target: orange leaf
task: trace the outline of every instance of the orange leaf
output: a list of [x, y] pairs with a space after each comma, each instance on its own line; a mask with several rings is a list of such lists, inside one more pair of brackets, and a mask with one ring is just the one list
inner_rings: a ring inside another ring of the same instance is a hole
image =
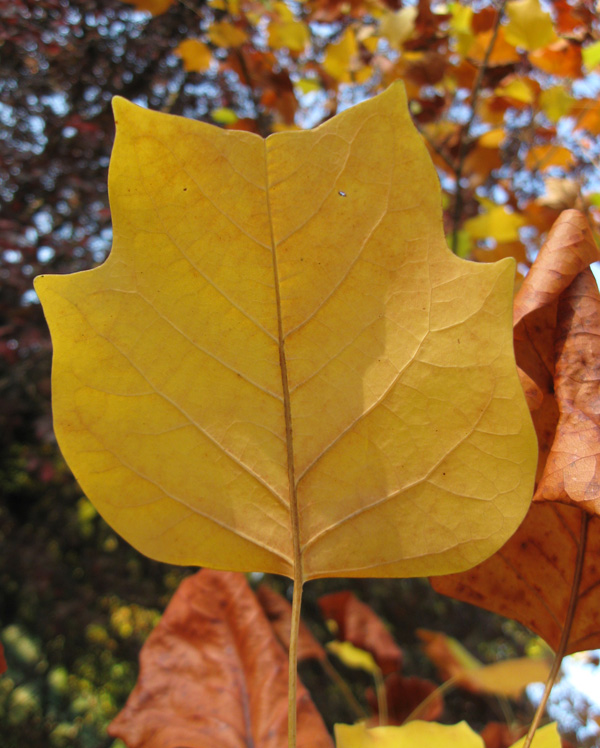
[[[431, 578], [432, 586], [439, 592], [517, 620], [539, 635], [554, 649], [558, 648], [567, 613], [584, 511], [556, 502], [535, 502], [518, 531], [499, 552], [483, 563], [465, 573]], [[566, 654], [600, 647], [597, 614], [600, 604], [600, 517], [594, 516], [587, 522], [586, 547], [578, 602]]]
[[531, 170], [539, 170], [543, 171], [554, 166], [565, 168], [572, 166], [575, 160], [572, 152], [567, 148], [550, 144], [533, 146], [528, 153], [525, 160], [525, 167]]
[[[519, 620], [557, 649], [567, 619], [572, 586], [578, 598], [567, 646], [567, 653], [600, 646], [600, 637], [594, 613], [600, 604], [600, 567], [596, 560], [600, 552], [600, 470], [595, 469], [600, 450], [600, 429], [598, 409], [600, 295], [590, 271], [585, 269], [600, 257], [584, 215], [571, 210], [561, 213], [515, 299], [514, 312], [515, 353], [539, 442], [538, 482], [532, 506], [523, 525], [498, 553], [469, 572], [431, 580], [436, 590]], [[581, 580], [575, 578], [578, 551], [582, 554]], [[587, 522], [587, 512], [593, 513]]]
[[[489, 67], [509, 65], [520, 61], [520, 56], [516, 49], [506, 41], [503, 28], [500, 27], [491, 53], [487, 63]], [[468, 58], [476, 62], [481, 64], [484, 59], [491, 42], [493, 29], [476, 34], [473, 44], [469, 47]]]
[[[183, 581], [161, 620], [142, 648], [140, 676], [126, 706], [109, 727], [109, 735], [122, 739], [131, 748], [164, 748], [183, 745], [198, 748], [278, 748], [287, 743], [287, 658], [257, 600], [240, 573], [203, 570]], [[299, 684], [297, 701], [298, 715], [298, 748], [333, 748], [333, 743], [305, 688]]]
[[600, 379], [600, 296], [595, 279], [590, 270], [586, 269], [577, 276], [559, 297], [554, 343], [556, 354], [554, 384], [560, 414], [554, 441], [547, 459], [543, 475], [535, 494], [536, 499], [558, 500], [580, 506], [591, 513], [600, 514], [600, 405], [598, 399], [598, 390]]
[[575, 117], [575, 129], [585, 129], [593, 135], [600, 135], [600, 102], [588, 99], [577, 100], [570, 114]]
[[468, 673], [482, 666], [481, 662], [474, 657], [457, 641], [441, 632], [431, 631], [424, 629], [417, 629], [417, 634], [421, 640], [425, 654], [437, 668], [440, 679], [444, 681], [461, 676], [461, 685], [471, 692], [477, 693], [481, 691], [478, 685], [469, 679]]
[[495, 262], [505, 257], [513, 257], [519, 263], [528, 263], [525, 246], [519, 241], [508, 242], [498, 243], [494, 249], [475, 248], [473, 252], [474, 259], [479, 262]]
[[[256, 592], [257, 597], [279, 640], [285, 648], [289, 651], [291, 623], [291, 604], [283, 597], [266, 585], [261, 585]], [[301, 620], [299, 629], [298, 644], [298, 660], [315, 659], [322, 661], [326, 659], [327, 655], [324, 649], [316, 639], [305, 624]]]
[[209, 47], [197, 39], [184, 39], [174, 51], [183, 61], [184, 70], [188, 72], [204, 72], [209, 68], [212, 56]]
[[582, 56], [580, 46], [566, 39], [562, 38], [545, 47], [537, 49], [529, 53], [529, 60], [536, 67], [552, 75], [575, 78], [581, 75]]
[[173, 3], [175, 0], [122, 0], [125, 2], [134, 6], [139, 11], [145, 11], [149, 12], [154, 16], [156, 16], [165, 13]]
[[560, 295], [582, 270], [600, 257], [585, 217], [577, 211], [569, 210], [563, 212], [553, 227], [515, 300], [513, 316], [515, 348], [518, 366], [537, 386], [539, 405], [531, 410], [538, 437], [539, 452], [538, 467], [538, 481], [545, 465], [558, 420], [558, 410], [554, 394], [554, 336]]
[[480, 734], [485, 744], [485, 748], [509, 748], [527, 731], [522, 728], [512, 728], [504, 723], [494, 722], [489, 722], [483, 729]]
[[334, 620], [339, 629], [338, 635], [341, 640], [350, 642], [357, 647], [371, 653], [384, 675], [397, 671], [402, 667], [402, 652], [381, 620], [368, 605], [363, 603], [352, 593], [348, 591], [337, 592], [319, 598], [318, 603], [325, 618]]

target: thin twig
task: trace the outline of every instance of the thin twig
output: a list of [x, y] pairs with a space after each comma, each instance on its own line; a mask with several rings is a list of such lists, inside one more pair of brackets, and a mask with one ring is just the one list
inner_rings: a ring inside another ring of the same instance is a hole
[[561, 666], [564, 657], [567, 650], [573, 622], [579, 596], [579, 592], [587, 540], [587, 529], [589, 516], [587, 512], [583, 511], [578, 549], [569, 605], [558, 649], [549, 675], [545, 685], [544, 693], [536, 711], [522, 748], [530, 748], [533, 739], [546, 707], [547, 702]]
[[458, 228], [463, 208], [463, 203], [461, 182], [471, 128], [476, 115], [476, 110], [484, 76], [498, 35], [507, 0], [502, 0], [499, 6], [491, 38], [480, 67], [471, 94], [471, 115], [461, 130], [455, 175], [456, 184], [455, 201], [452, 220], [452, 249], [455, 254], [458, 248]]
[[246, 84], [249, 89], [254, 108], [257, 127], [260, 135], [265, 138], [270, 134], [268, 124], [260, 105], [260, 101], [256, 94], [251, 76], [244, 56], [242, 52], [239, 48], [235, 48], [234, 52], [240, 66]]
[[352, 710], [357, 720], [365, 720], [368, 716], [367, 711], [363, 708], [354, 695], [348, 684], [327, 658], [320, 662], [322, 667], [338, 689], [342, 694], [349, 706]]
[[416, 120], [413, 120], [414, 123], [422, 137], [426, 140], [428, 144], [431, 148], [449, 167], [454, 172], [456, 172], [458, 168], [457, 164], [445, 150], [442, 146], [437, 145], [428, 134], [419, 124]]

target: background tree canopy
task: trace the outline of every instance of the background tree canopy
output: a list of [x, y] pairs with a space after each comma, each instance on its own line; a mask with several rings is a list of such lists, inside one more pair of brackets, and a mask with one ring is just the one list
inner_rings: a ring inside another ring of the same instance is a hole
[[[117, 94], [146, 107], [262, 134], [317, 125], [342, 109], [377, 94], [398, 78], [405, 82], [413, 117], [428, 146], [442, 183], [448, 244], [459, 255], [482, 263], [513, 255], [522, 279], [559, 211], [574, 206], [585, 212], [595, 231], [600, 221], [600, 186], [597, 175], [600, 126], [600, 20], [593, 0], [529, 0], [454, 2], [383, 0], [308, 0], [301, 2], [262, 2], [258, 0], [102, 0], [15, 0], [0, 9], [0, 403], [0, 478], [4, 500], [0, 508], [0, 618], [11, 672], [0, 681], [0, 711], [8, 726], [6, 744], [110, 746], [103, 728], [122, 705], [135, 680], [138, 648], [186, 571], [155, 564], [133, 552], [107, 528], [73, 482], [54, 444], [49, 406], [50, 342], [31, 279], [42, 272], [65, 273], [90, 268], [104, 259], [112, 241], [105, 179], [115, 130], [109, 102]], [[393, 625], [398, 641], [408, 646], [408, 667], [423, 675], [431, 669], [416, 647], [415, 626], [445, 627], [485, 659], [497, 651], [522, 652], [529, 637], [517, 625], [480, 612], [465, 614], [462, 606], [433, 594], [424, 582], [355, 582], [352, 587]], [[450, 700], [446, 718], [463, 715], [482, 724], [494, 716], [494, 708], [482, 698], [462, 695], [459, 707]], [[314, 596], [346, 585], [340, 580], [315, 584]], [[307, 600], [306, 615], [322, 626], [315, 604]], [[309, 684], [315, 673], [302, 673]]]

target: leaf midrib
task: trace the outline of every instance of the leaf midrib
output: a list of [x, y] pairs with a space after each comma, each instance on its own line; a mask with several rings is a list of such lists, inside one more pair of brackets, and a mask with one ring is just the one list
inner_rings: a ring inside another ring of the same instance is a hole
[[284, 412], [286, 452], [287, 456], [289, 503], [290, 523], [294, 573], [294, 583], [302, 585], [304, 578], [301, 553], [297, 489], [295, 475], [293, 435], [290, 392], [285, 349], [279, 275], [277, 257], [277, 246], [274, 234], [270, 196], [268, 149], [267, 139], [263, 142], [264, 154], [266, 188], [265, 192], [268, 223], [269, 227], [273, 269], [278, 338], [277, 342], [279, 355]]

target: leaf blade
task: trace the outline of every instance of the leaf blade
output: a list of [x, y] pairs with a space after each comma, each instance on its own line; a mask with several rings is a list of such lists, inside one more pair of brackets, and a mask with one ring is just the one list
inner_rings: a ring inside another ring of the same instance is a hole
[[[87, 273], [37, 280], [55, 344], [53, 384], [56, 429], [60, 444], [82, 485], [108, 521], [145, 554], [168, 562], [287, 574], [300, 580], [333, 575], [420, 575], [466, 568], [492, 552], [519, 523], [528, 502], [535, 442], [514, 369], [509, 317], [513, 267], [510, 261], [484, 267], [463, 262], [448, 252], [443, 235], [438, 180], [409, 116], [403, 87], [395, 86], [376, 100], [355, 107], [310, 133], [281, 133], [264, 141], [250, 133], [224, 131], [117, 102], [118, 133], [110, 174], [116, 243], [105, 265]], [[477, 465], [468, 486], [465, 491], [465, 465]], [[423, 519], [436, 523], [434, 529], [423, 534]]]

